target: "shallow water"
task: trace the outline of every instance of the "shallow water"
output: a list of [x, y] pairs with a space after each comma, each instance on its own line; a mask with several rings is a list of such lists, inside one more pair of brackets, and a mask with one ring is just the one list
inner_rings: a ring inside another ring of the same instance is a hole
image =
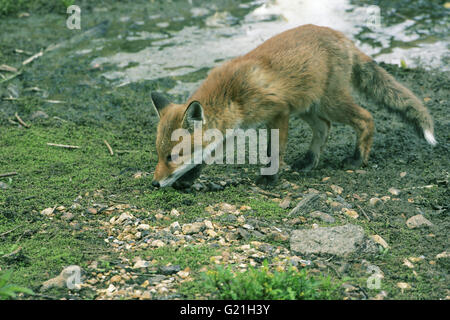
[[[117, 34], [114, 38], [96, 39], [97, 50], [108, 47], [107, 53], [92, 60], [92, 67], [109, 65], [103, 76], [115, 86], [120, 86], [141, 80], [150, 80], [165, 77], [174, 77], [178, 84], [168, 92], [188, 96], [204, 77], [209, 69], [217, 65], [222, 61], [246, 53], [275, 34], [299, 25], [311, 23], [317, 25], [328, 26], [341, 31], [354, 40], [359, 48], [379, 61], [411, 67], [421, 66], [426, 69], [437, 68], [448, 71], [448, 15], [433, 20], [433, 13], [415, 11], [408, 17], [398, 13], [395, 8], [370, 6], [361, 1], [358, 5], [347, 0], [258, 0], [235, 4], [236, 8], [221, 10], [212, 4], [201, 7], [192, 5], [187, 13], [163, 22], [158, 12], [148, 14], [148, 20], [125, 15], [115, 22], [117, 29], [127, 29], [126, 34]], [[85, 48], [77, 51], [78, 55], [89, 54], [94, 48]], [[201, 76], [191, 76], [199, 72]], [[443, 13], [447, 10], [442, 6]]]

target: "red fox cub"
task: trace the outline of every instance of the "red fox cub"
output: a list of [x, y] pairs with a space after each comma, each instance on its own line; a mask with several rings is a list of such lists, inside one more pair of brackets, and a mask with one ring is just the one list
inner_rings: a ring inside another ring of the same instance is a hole
[[[316, 167], [328, 136], [332, 121], [350, 125], [356, 132], [357, 140], [354, 154], [344, 160], [345, 164], [356, 167], [367, 163], [373, 139], [374, 123], [371, 114], [355, 102], [350, 93], [353, 87], [387, 109], [397, 113], [414, 126], [418, 133], [431, 145], [435, 145], [433, 120], [425, 106], [412, 92], [399, 83], [369, 57], [356, 48], [354, 44], [341, 33], [326, 27], [305, 25], [284, 32], [271, 38], [246, 55], [235, 58], [212, 70], [199, 88], [184, 105], [171, 103], [163, 96], [155, 92], [151, 93], [152, 102], [160, 119], [157, 131], [156, 145], [158, 160], [152, 185], [156, 187], [176, 186], [185, 181], [191, 183], [198, 173], [200, 164], [180, 163], [172, 158], [172, 150], [179, 141], [172, 141], [172, 132], [182, 127], [192, 133], [194, 120], [202, 124], [201, 130], [218, 129], [226, 139], [226, 129], [254, 127], [263, 124], [268, 129], [278, 129], [279, 164], [282, 162], [288, 136], [288, 122], [291, 114], [299, 116], [311, 127], [313, 134], [309, 149], [303, 158], [294, 163], [294, 169], [310, 170]], [[276, 181], [276, 175], [260, 176], [265, 183]], [[206, 141], [201, 141], [201, 149], [209, 148]]]

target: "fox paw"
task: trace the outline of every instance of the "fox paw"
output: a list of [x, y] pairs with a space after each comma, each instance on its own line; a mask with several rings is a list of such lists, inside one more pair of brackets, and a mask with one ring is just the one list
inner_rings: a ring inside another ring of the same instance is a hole
[[345, 158], [342, 162], [342, 166], [346, 169], [355, 169], [359, 168], [363, 165], [363, 161], [361, 157], [350, 156], [350, 157]]
[[310, 171], [315, 168], [318, 164], [318, 157], [313, 153], [314, 152], [308, 151], [303, 158], [298, 160], [293, 164], [293, 168], [299, 171]]
[[274, 174], [276, 175], [262, 175], [257, 178], [256, 183], [257, 185], [262, 186], [266, 186], [275, 184], [278, 180], [278, 174]]

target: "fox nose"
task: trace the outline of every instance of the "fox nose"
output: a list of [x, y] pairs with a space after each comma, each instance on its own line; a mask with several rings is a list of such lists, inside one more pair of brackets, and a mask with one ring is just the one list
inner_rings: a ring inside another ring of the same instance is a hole
[[152, 182], [152, 186], [157, 187], [155, 188], [159, 188], [160, 187], [160, 183], [158, 181], [154, 180]]

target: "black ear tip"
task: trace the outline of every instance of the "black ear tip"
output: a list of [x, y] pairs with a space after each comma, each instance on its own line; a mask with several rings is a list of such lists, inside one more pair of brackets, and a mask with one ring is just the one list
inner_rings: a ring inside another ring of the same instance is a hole
[[151, 97], [151, 98], [157, 110], [161, 110], [165, 107], [170, 104], [170, 101], [162, 94], [158, 92], [154, 91], [150, 93]]

